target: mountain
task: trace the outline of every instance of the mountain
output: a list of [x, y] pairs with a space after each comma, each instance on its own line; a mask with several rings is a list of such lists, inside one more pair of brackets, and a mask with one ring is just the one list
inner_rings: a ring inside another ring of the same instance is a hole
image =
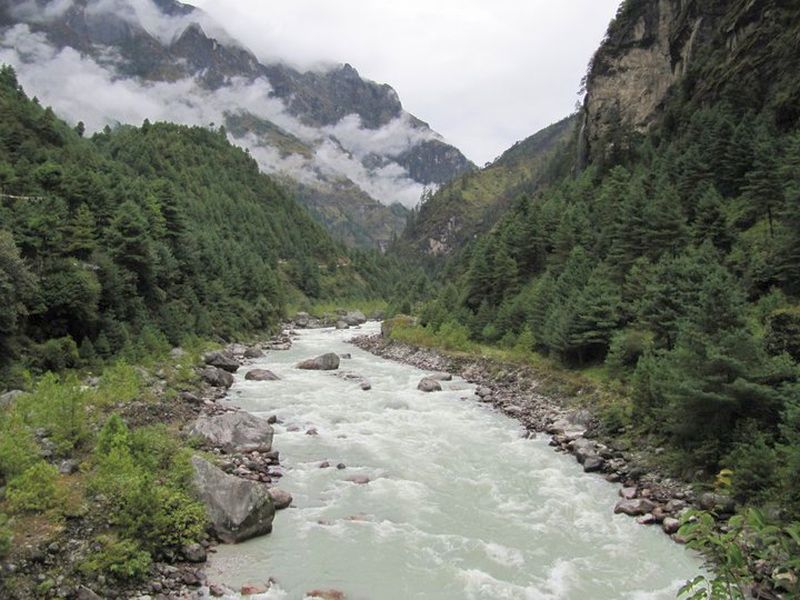
[[[351, 65], [332, 66], [323, 70], [302, 72], [276, 60], [261, 62], [200, 10], [173, 0], [3, 0], [0, 4], [0, 60], [13, 65], [26, 88], [74, 122], [83, 121], [90, 133], [110, 124], [163, 120], [196, 125], [225, 125], [231, 141], [250, 150], [263, 170], [290, 182], [297, 199], [337, 236], [354, 245], [384, 246], [404, 224], [406, 208], [416, 205], [424, 189], [447, 183], [456, 176], [474, 168], [461, 152], [444, 142], [426, 123], [406, 112], [393, 88], [363, 79]], [[86, 94], [82, 83], [91, 81], [103, 94]]]
[[455, 252], [476, 235], [488, 232], [518, 196], [533, 194], [540, 190], [552, 176], [550, 171], [557, 168], [553, 161], [565, 148], [574, 146], [579, 115], [572, 115], [517, 143], [484, 169], [463, 174], [428, 197], [413, 214], [396, 248], [400, 251], [417, 255], [446, 256]]
[[[580, 403], [596, 413], [593, 435], [606, 440], [625, 439], [625, 445], [647, 454], [664, 472], [694, 483], [696, 489], [713, 489], [757, 523], [746, 536], [800, 520], [800, 344], [800, 51], [800, 13], [794, 0], [625, 0], [588, 69], [584, 107], [573, 122], [572, 142], [554, 148], [542, 187], [529, 187], [473, 236], [463, 235], [461, 216], [501, 195], [487, 191], [475, 200], [458, 193], [458, 183], [447, 185], [427, 202], [402, 240], [423, 251], [430, 270], [447, 278], [433, 295], [409, 286], [394, 298], [395, 307], [416, 307], [422, 329], [405, 335], [428, 344], [470, 350], [473, 342], [495, 346], [517, 360], [531, 361], [547, 379], [551, 365], [582, 371], [595, 393], [582, 395]], [[799, 551], [788, 533], [778, 535], [756, 550], [744, 543], [734, 578], [753, 586], [754, 597], [798, 597], [796, 566], [786, 559]], [[517, 157], [534, 156], [535, 138], [505, 154], [496, 164], [509, 164], [504, 182], [525, 176]], [[490, 181], [492, 167], [459, 180]], [[754, 506], [770, 516], [746, 512]]]

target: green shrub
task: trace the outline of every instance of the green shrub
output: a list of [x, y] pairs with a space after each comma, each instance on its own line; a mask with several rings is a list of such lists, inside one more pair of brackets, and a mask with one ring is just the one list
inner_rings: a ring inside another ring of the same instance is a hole
[[7, 555], [11, 548], [12, 536], [8, 526], [8, 516], [0, 512], [0, 558], [1, 558]]
[[438, 332], [437, 336], [443, 347], [448, 350], [461, 351], [468, 351], [472, 346], [469, 337], [469, 331], [467, 327], [450, 321], [443, 324]]
[[94, 392], [93, 402], [100, 406], [107, 406], [113, 404], [129, 402], [139, 397], [142, 391], [143, 384], [141, 376], [137, 370], [125, 361], [119, 361], [103, 370], [98, 386]]
[[150, 555], [141, 549], [138, 543], [129, 539], [119, 540], [112, 536], [100, 536], [96, 539], [101, 548], [89, 555], [86, 561], [80, 566], [80, 570], [89, 575], [95, 575], [100, 574], [111, 577], [119, 581], [136, 581], [144, 579], [149, 573], [152, 561]]
[[0, 477], [7, 480], [21, 474], [37, 460], [38, 449], [30, 428], [26, 426], [20, 414], [15, 410], [5, 414], [0, 413]]
[[60, 503], [61, 495], [57, 486], [58, 473], [56, 468], [43, 461], [39, 462], [30, 467], [23, 473], [10, 481], [7, 487], [7, 500], [9, 508], [14, 512], [41, 512], [56, 507]]
[[771, 313], [767, 319], [765, 340], [767, 349], [771, 354], [787, 353], [796, 361], [800, 362], [800, 306], [786, 309], [780, 309]]
[[618, 376], [636, 367], [640, 357], [648, 350], [653, 347], [653, 336], [651, 332], [632, 329], [626, 329], [616, 333], [612, 338], [606, 363], [612, 373]]
[[733, 470], [732, 487], [735, 499], [742, 503], [759, 503], [769, 499], [764, 495], [769, 493], [778, 482], [778, 470], [777, 454], [774, 448], [767, 443], [767, 439], [764, 434], [756, 432], [749, 432], [742, 437], [750, 438], [736, 445], [725, 461], [728, 466]]
[[37, 348], [36, 362], [42, 370], [46, 370], [59, 372], [69, 368], [74, 368], [78, 366], [80, 362], [80, 357], [77, 345], [71, 337], [67, 336], [60, 338], [56, 338], [48, 340]]
[[60, 453], [64, 454], [83, 445], [90, 438], [86, 411], [88, 393], [82, 389], [79, 378], [73, 373], [60, 378], [53, 373], [47, 373], [40, 380], [25, 404], [25, 409], [33, 425], [47, 430]]

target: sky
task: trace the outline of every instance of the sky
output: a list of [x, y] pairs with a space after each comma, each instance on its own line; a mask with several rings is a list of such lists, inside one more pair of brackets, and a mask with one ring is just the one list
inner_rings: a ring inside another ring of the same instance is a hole
[[621, 0], [427, 0], [291, 0], [283, 3], [264, 0], [183, 0], [204, 9], [264, 62], [281, 60], [304, 69], [331, 63], [351, 63], [364, 77], [394, 86], [407, 110], [428, 123], [479, 165], [492, 160], [511, 145], [575, 111], [582, 76]]

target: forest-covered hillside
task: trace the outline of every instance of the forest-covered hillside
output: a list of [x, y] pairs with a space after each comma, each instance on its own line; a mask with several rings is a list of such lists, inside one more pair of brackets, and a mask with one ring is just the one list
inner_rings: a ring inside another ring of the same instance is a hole
[[[452, 280], [421, 311], [422, 322], [431, 331], [450, 336], [461, 330], [473, 340], [549, 355], [570, 369], [592, 367], [595, 375], [620, 384], [619, 401], [606, 410], [605, 428], [642, 437], [666, 448], [665, 462], [688, 478], [712, 478], [725, 468], [732, 471], [731, 492], [740, 503], [775, 506], [786, 516], [800, 519], [800, 368], [800, 123], [790, 107], [800, 66], [796, 34], [800, 23], [796, 9], [782, 2], [718, 3], [689, 2], [679, 11], [676, 3], [625, 1], [590, 69], [585, 125], [592, 147], [586, 167], [536, 194], [522, 194], [491, 232], [466, 245], [461, 258], [437, 266]], [[645, 123], [621, 112], [605, 120], [615, 92], [624, 95], [625, 69], [640, 68], [626, 61], [652, 46], [661, 34], [677, 45], [682, 25], [698, 13], [704, 15], [704, 47], [691, 56]], [[593, 82], [616, 75], [618, 87], [603, 83], [604, 102], [598, 104]], [[766, 77], [755, 66], [778, 64]], [[747, 91], [735, 73], [747, 73]]]
[[0, 73], [0, 330], [1, 360], [6, 379], [15, 379], [23, 367], [57, 370], [110, 356], [156, 335], [176, 344], [185, 336], [225, 335], [272, 328], [283, 315], [287, 299], [371, 296], [380, 292], [392, 275], [393, 264], [369, 252], [345, 251], [265, 174], [246, 152], [229, 144], [224, 131], [160, 123], [121, 127], [84, 139], [80, 124], [74, 131], [20, 89], [12, 68], [4, 67]]

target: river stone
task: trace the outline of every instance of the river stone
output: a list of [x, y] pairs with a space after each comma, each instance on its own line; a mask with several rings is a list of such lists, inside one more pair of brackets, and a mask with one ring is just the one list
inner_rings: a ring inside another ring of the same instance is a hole
[[340, 360], [338, 355], [334, 353], [327, 353], [315, 358], [303, 361], [297, 365], [297, 368], [308, 370], [335, 370], [339, 368]]
[[426, 392], [435, 392], [442, 391], [442, 387], [440, 383], [436, 380], [428, 377], [424, 377], [418, 384], [417, 389]]
[[369, 483], [370, 479], [368, 476], [360, 474], [355, 474], [347, 477], [347, 481], [360, 485], [364, 485]]
[[240, 594], [244, 596], [248, 596], [252, 595], [263, 594], [267, 592], [268, 590], [267, 586], [260, 584], [246, 584], [241, 586], [240, 590]]
[[344, 315], [341, 320], [349, 326], [356, 326], [362, 324], [366, 322], [366, 317], [361, 311], [355, 310], [356, 311], [351, 311]]
[[264, 369], [254, 369], [247, 372], [245, 379], [249, 381], [276, 381], [280, 378], [272, 372], [268, 370]]
[[273, 429], [266, 420], [243, 411], [236, 411], [214, 416], [202, 416], [197, 419], [189, 432], [191, 436], [202, 437], [207, 445], [220, 448], [224, 453], [247, 453], [255, 451], [264, 452], [270, 452], [273, 435]]
[[588, 473], [602, 471], [604, 464], [604, 460], [600, 457], [596, 455], [586, 457], [583, 463], [583, 467], [584, 471]]
[[701, 496], [699, 503], [702, 509], [708, 511], [714, 511], [720, 513], [731, 513], [735, 512], [735, 503], [733, 499], [728, 496], [712, 493], [706, 493]]
[[255, 347], [248, 347], [244, 353], [244, 357], [248, 359], [254, 359], [263, 357], [264, 353], [262, 349], [254, 346]]
[[205, 548], [199, 543], [185, 544], [181, 549], [181, 553], [188, 562], [195, 563], [204, 563], [207, 559], [207, 554]]
[[346, 600], [346, 597], [342, 591], [331, 589], [333, 590], [313, 590], [306, 593], [306, 597], [317, 598], [324, 600]]
[[208, 365], [233, 373], [237, 371], [240, 365], [238, 361], [230, 354], [218, 351], [215, 351], [204, 354], [203, 358], [204, 362]]
[[439, 381], [452, 381], [453, 379], [452, 374], [444, 372], [440, 372], [438, 373], [434, 373], [427, 376], [428, 378], [433, 379]]
[[82, 585], [77, 592], [77, 600], [102, 600], [102, 598], [90, 589]]
[[360, 384], [360, 388], [364, 391], [368, 391], [372, 389], [371, 383], [367, 380], [363, 380]]
[[627, 500], [631, 500], [635, 498], [637, 494], [637, 487], [622, 487], [619, 492], [619, 496]]
[[261, 535], [269, 533], [272, 529], [275, 508], [267, 486], [227, 474], [202, 458], [196, 456], [191, 459], [194, 470], [193, 484], [200, 500], [205, 504], [207, 514], [217, 536], [225, 543], [237, 543]]
[[349, 328], [349, 324], [342, 320], [337, 320], [335, 324], [335, 328], [338, 330], [344, 330]]
[[269, 488], [269, 492], [276, 510], [282, 510], [289, 507], [293, 501], [293, 497], [289, 492], [276, 488]]
[[213, 387], [230, 388], [234, 382], [233, 376], [228, 372], [213, 366], [207, 366], [200, 371], [201, 378]]
[[680, 521], [677, 519], [672, 517], [668, 517], [663, 520], [662, 524], [662, 528], [664, 532], [670, 535], [677, 533], [680, 528]]
[[641, 516], [649, 513], [657, 506], [649, 500], [642, 498], [638, 498], [636, 499], [621, 499], [616, 505], [614, 509], [614, 514], [625, 514], [631, 516]]
[[294, 320], [296, 326], [300, 328], [304, 328], [308, 327], [310, 319], [310, 315], [305, 312], [298, 312]]

